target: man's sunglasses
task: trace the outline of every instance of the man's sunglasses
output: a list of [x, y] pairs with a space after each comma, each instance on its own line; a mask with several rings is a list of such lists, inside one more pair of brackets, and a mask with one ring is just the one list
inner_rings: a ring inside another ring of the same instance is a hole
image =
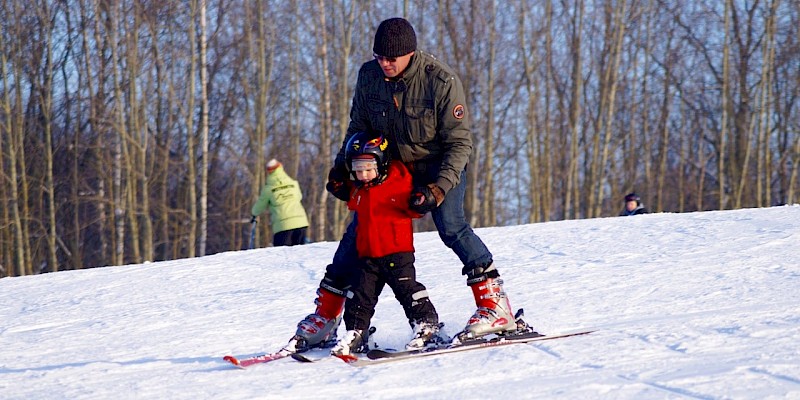
[[381, 56], [377, 54], [373, 54], [373, 56], [377, 61], [382, 62], [388, 62], [393, 63], [397, 61], [397, 57], [389, 57]]

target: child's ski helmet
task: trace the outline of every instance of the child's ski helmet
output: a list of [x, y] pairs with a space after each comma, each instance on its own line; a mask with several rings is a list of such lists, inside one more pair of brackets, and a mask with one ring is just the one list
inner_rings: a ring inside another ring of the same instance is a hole
[[357, 132], [351, 136], [346, 145], [345, 153], [346, 165], [351, 174], [355, 177], [352, 168], [352, 159], [365, 155], [373, 155], [378, 165], [378, 173], [379, 177], [383, 177], [387, 174], [389, 162], [388, 140], [382, 134], [372, 134], [365, 132]]

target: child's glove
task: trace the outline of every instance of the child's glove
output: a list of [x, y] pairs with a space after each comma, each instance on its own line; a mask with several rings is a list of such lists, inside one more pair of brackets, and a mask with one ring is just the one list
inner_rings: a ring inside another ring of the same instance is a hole
[[335, 166], [330, 171], [328, 177], [328, 181], [326, 185], [326, 190], [338, 199], [345, 201], [349, 201], [349, 188], [346, 183], [348, 179], [348, 171], [344, 168]]

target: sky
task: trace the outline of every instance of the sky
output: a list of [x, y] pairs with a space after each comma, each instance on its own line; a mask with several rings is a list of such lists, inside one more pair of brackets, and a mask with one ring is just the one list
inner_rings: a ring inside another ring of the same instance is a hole
[[[597, 331], [585, 336], [514, 345], [359, 367], [329, 357], [312, 365], [285, 359], [241, 370], [222, 361], [227, 354], [245, 357], [279, 350], [294, 333], [296, 323], [314, 309], [315, 291], [338, 242], [229, 252], [197, 258], [0, 279], [0, 399], [410, 399], [502, 399], [800, 399], [800, 205], [767, 208], [575, 220], [475, 229], [491, 250], [513, 307], [524, 308], [527, 322], [546, 335], [590, 327]], [[425, 285], [449, 335], [459, 331], [476, 308], [456, 255], [442, 244], [435, 232], [416, 233], [417, 278]], [[380, 299], [373, 322], [376, 343], [383, 348], [401, 348], [413, 334], [399, 305], [387, 287]]]

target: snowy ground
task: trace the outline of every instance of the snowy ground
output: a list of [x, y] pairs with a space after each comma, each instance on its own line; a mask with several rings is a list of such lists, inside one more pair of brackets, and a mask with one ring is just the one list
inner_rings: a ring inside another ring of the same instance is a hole
[[[525, 308], [528, 321], [545, 334], [591, 326], [600, 330], [592, 335], [526, 345], [516, 345], [358, 368], [334, 360], [308, 365], [287, 359], [238, 371], [221, 361], [224, 354], [251, 355], [279, 349], [293, 333], [296, 322], [313, 309], [314, 292], [337, 244], [330, 242], [292, 248], [272, 248], [226, 253], [194, 259], [0, 279], [0, 399], [222, 399], [289, 398], [430, 399], [543, 398], [576, 399], [800, 399], [800, 205], [775, 208], [566, 221], [476, 230], [493, 252], [513, 306]], [[475, 308], [456, 258], [432, 233], [416, 234], [418, 277], [426, 286], [450, 334], [460, 329]], [[379, 328], [374, 339], [383, 347], [401, 347], [411, 335], [400, 308], [387, 287], [372, 323]]]

